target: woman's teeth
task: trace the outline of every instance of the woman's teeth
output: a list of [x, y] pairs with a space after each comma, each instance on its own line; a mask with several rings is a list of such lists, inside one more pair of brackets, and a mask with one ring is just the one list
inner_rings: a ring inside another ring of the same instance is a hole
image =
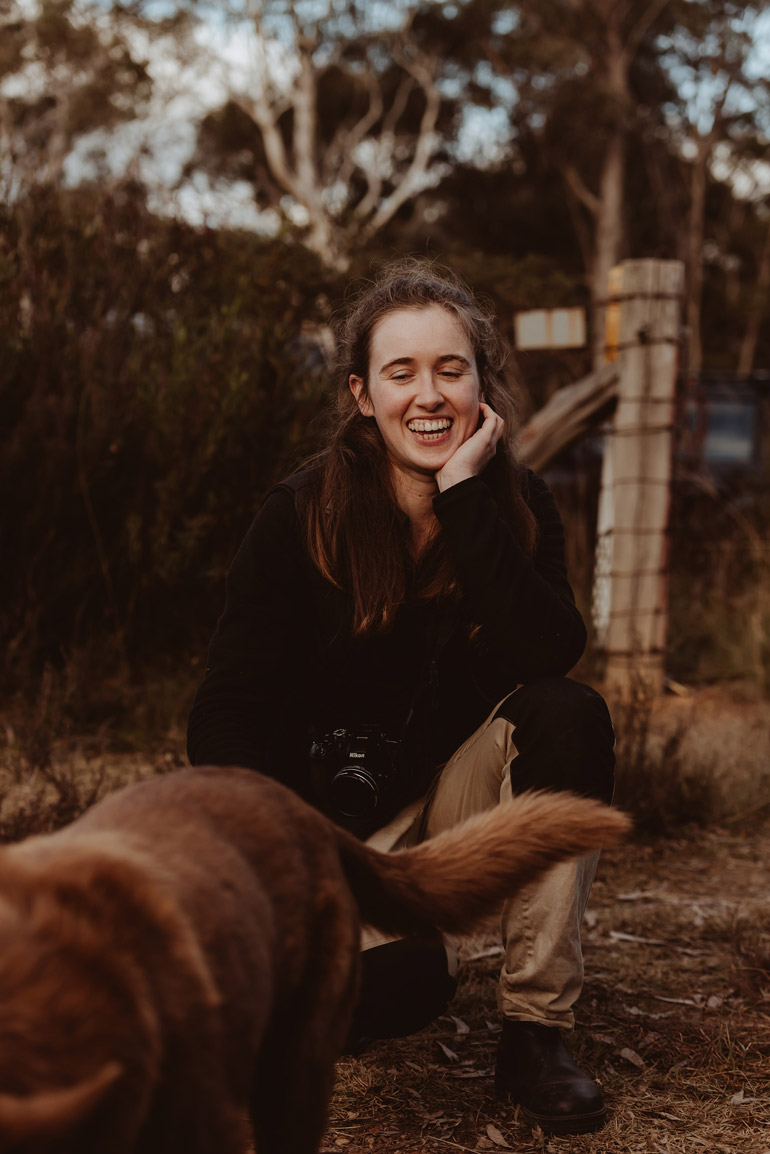
[[447, 419], [437, 419], [435, 420], [413, 420], [408, 422], [407, 427], [412, 431], [418, 433], [427, 434], [447, 431], [452, 426], [452, 421]]

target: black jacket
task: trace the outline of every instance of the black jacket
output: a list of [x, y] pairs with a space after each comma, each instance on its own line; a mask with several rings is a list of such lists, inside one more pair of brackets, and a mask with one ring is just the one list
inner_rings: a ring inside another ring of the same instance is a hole
[[306, 471], [272, 488], [249, 530], [228, 574], [225, 607], [210, 646], [205, 678], [196, 695], [188, 725], [188, 755], [193, 764], [236, 764], [261, 770], [313, 800], [307, 763], [311, 739], [334, 729], [375, 723], [392, 736], [399, 736], [411, 708], [413, 715], [405, 742], [406, 771], [393, 808], [421, 794], [435, 771], [517, 684], [568, 672], [582, 655], [587, 635], [566, 575], [562, 524], [545, 482], [529, 472], [527, 500], [540, 526], [539, 544], [532, 560], [523, 552], [482, 477], [470, 478], [435, 496], [434, 509], [462, 582], [462, 596], [450, 612], [408, 596], [388, 634], [353, 639], [351, 598], [322, 577], [309, 558], [295, 508], [296, 492], [313, 477]]

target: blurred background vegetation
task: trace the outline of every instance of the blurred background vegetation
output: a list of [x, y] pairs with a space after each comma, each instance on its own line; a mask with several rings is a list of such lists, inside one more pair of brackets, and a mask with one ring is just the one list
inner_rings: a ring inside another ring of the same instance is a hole
[[[40, 743], [40, 764], [52, 732], [100, 733], [104, 741], [140, 747], [183, 721], [221, 605], [226, 569], [266, 489], [309, 450], [326, 391], [330, 329], [350, 281], [400, 252], [439, 257], [492, 299], [510, 344], [516, 309], [584, 304], [593, 322], [594, 348], [560, 353], [511, 353], [530, 413], [597, 362], [606, 271], [624, 257], [681, 258], [688, 274], [680, 359], [687, 373], [770, 371], [769, 4], [706, 0], [413, 0], [370, 6], [353, 0], [275, 0], [238, 4], [9, 0], [0, 15], [0, 493], [3, 508], [0, 625], [5, 715]], [[770, 516], [766, 464], [730, 487], [691, 475], [674, 490], [669, 674], [684, 683], [738, 679], [761, 694], [770, 688]], [[578, 452], [552, 478], [567, 524], [572, 571], [585, 609], [590, 592], [597, 475], [595, 454]]]

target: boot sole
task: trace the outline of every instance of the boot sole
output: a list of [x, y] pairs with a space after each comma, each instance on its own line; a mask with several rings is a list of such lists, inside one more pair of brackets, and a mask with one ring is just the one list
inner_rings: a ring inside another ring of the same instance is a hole
[[560, 1135], [565, 1134], [581, 1134], [593, 1132], [602, 1128], [606, 1121], [606, 1107], [592, 1113], [558, 1117], [538, 1115], [521, 1105], [521, 1112], [523, 1120], [532, 1128], [539, 1128], [546, 1134]]

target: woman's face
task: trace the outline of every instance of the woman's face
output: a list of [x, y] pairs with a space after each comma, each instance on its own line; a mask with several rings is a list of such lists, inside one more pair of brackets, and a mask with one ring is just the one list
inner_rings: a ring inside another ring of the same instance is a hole
[[433, 475], [443, 467], [458, 447], [474, 434], [478, 426], [482, 393], [475, 359], [468, 336], [453, 314], [437, 304], [422, 308], [404, 308], [388, 313], [375, 325], [371, 336], [368, 387], [361, 377], [351, 376], [349, 382], [362, 414], [375, 419], [386, 446], [392, 466], [405, 474]]

